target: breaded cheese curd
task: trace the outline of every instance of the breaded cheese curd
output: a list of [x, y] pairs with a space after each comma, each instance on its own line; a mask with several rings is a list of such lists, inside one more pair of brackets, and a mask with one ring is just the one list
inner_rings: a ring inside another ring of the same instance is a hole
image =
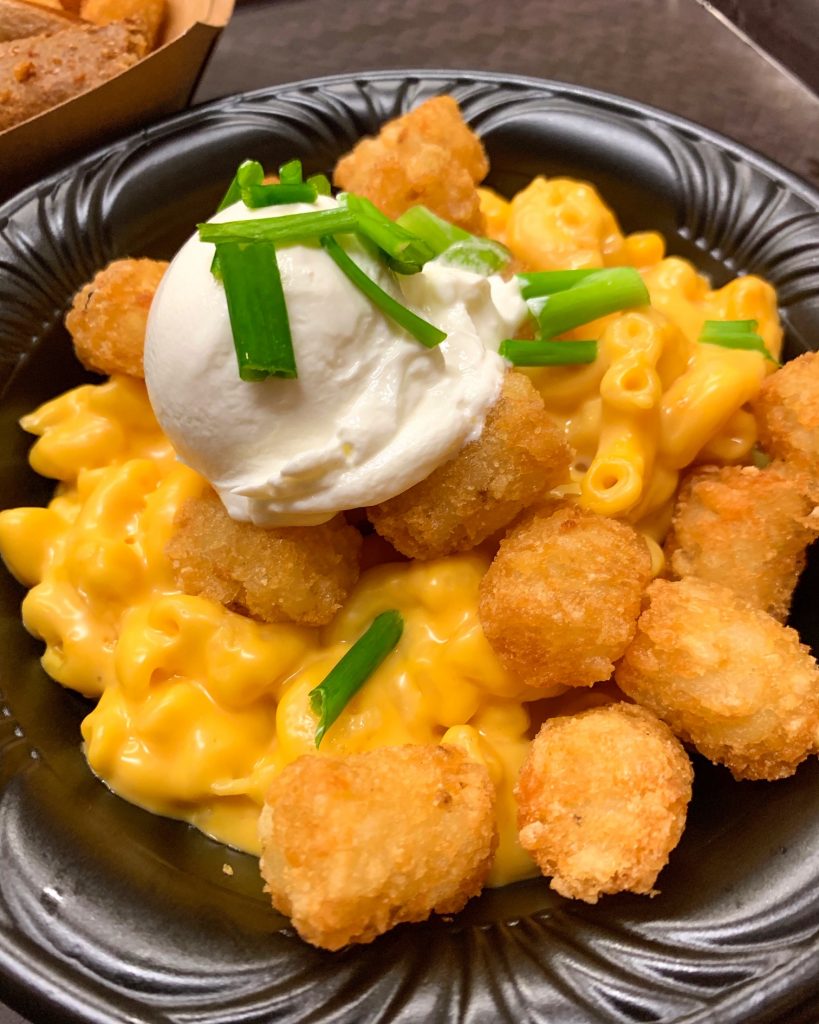
[[[419, 482], [480, 434], [487, 414], [500, 394], [506, 365], [496, 348], [525, 315], [525, 307], [513, 282], [491, 284], [485, 277], [439, 266], [426, 266], [412, 286], [427, 318], [448, 334], [434, 350], [425, 348], [376, 308], [348, 279], [321, 245], [302, 243], [276, 247], [299, 378], [247, 382], [240, 380], [224, 287], [211, 273], [214, 245], [190, 238], [173, 260], [157, 292], [148, 321], [145, 354], [145, 380], [156, 417], [182, 459], [211, 482], [232, 518], [267, 527], [319, 524], [341, 511], [383, 501]], [[238, 202], [211, 218], [215, 222], [246, 220], [334, 208], [337, 200], [320, 196], [314, 205], [294, 204], [252, 209]], [[350, 234], [341, 239], [368, 276], [393, 295], [399, 287], [382, 263]], [[457, 281], [444, 305], [440, 277]]]
[[625, 693], [667, 723], [679, 738], [694, 745], [709, 760], [726, 765], [737, 779], [778, 779], [792, 775], [800, 763], [819, 748], [819, 669], [795, 630], [785, 627], [723, 586], [690, 577], [674, 582], [655, 580], [647, 590], [648, 606], [639, 619], [637, 633], [616, 670], [616, 682]]
[[478, 894], [487, 878], [497, 840], [494, 813], [495, 793], [488, 770], [457, 747], [446, 745], [388, 747], [343, 757], [302, 757], [288, 766], [272, 782], [260, 820], [261, 870], [274, 906], [291, 918], [302, 939], [333, 951], [351, 942], [366, 943], [399, 923], [424, 920], [432, 913], [449, 914], [459, 912], [470, 898]]
[[521, 844], [531, 853], [544, 875], [551, 877], [551, 887], [564, 896], [595, 903], [601, 895], [626, 891], [654, 895], [657, 877], [681, 836], [691, 795], [693, 772], [687, 755], [669, 728], [642, 707], [619, 703], [549, 720], [541, 728], [522, 767], [516, 791]]
[[819, 352], [810, 352], [802, 355], [788, 363], [765, 381], [754, 403], [754, 409], [759, 424], [760, 442], [766, 452], [808, 473], [815, 491], [819, 496]]

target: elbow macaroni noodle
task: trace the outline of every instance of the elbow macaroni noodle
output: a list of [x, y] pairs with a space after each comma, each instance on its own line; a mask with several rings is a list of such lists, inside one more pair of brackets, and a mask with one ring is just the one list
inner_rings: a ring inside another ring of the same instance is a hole
[[[332, 623], [323, 629], [258, 623], [203, 598], [179, 593], [165, 551], [179, 504], [208, 487], [202, 477], [179, 463], [156, 423], [142, 382], [117, 375], [103, 384], [81, 386], [45, 404], [21, 422], [37, 439], [29, 457], [34, 470], [60, 481], [50, 506], [0, 512], [0, 551], [13, 573], [30, 589], [22, 607], [25, 626], [44, 641], [43, 667], [61, 684], [99, 701], [82, 724], [85, 751], [92, 769], [117, 793], [156, 812], [189, 820], [207, 833], [242, 849], [257, 852], [256, 821], [271, 776], [300, 755], [314, 752], [315, 719], [307, 696], [379, 611], [396, 607], [406, 620], [402, 642], [357, 694], [325, 738], [321, 752], [344, 753], [409, 742], [459, 744], [487, 766], [497, 787], [500, 844], [490, 883], [499, 885], [537, 872], [518, 844], [513, 787], [529, 741], [530, 716], [520, 683], [504, 671], [484, 637], [477, 616], [477, 588], [489, 561], [483, 553], [376, 566], [364, 572], [350, 599]], [[509, 203], [484, 189], [480, 193], [490, 235], [504, 241], [531, 270], [627, 264], [641, 268], [653, 307], [612, 315], [568, 337], [599, 336], [599, 359], [589, 366], [527, 370], [578, 454], [572, 481], [559, 492], [604, 514], [624, 516], [646, 534], [656, 573], [664, 567], [661, 547], [681, 469], [698, 458], [726, 462], [747, 460], [756, 441], [755, 421], [745, 407], [771, 366], [761, 355], [695, 344], [704, 319], [755, 319], [772, 354], [778, 355], [781, 342], [774, 292], [764, 281], [743, 277], [716, 291], [683, 260], [665, 257], [662, 237], [650, 231], [625, 237], [593, 188], [583, 183], [539, 178]]]

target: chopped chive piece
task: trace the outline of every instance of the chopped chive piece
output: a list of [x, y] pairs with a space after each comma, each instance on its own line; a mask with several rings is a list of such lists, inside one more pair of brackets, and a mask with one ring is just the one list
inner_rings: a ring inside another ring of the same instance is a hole
[[221, 270], [241, 380], [258, 381], [270, 376], [294, 378], [297, 374], [288, 317], [274, 245], [267, 243], [244, 245], [233, 242], [222, 242], [215, 246]]
[[434, 258], [435, 252], [425, 241], [402, 228], [379, 210], [371, 201], [363, 197], [345, 192], [339, 199], [342, 204], [358, 217], [357, 231], [375, 244], [386, 256], [391, 269], [398, 273], [411, 274], [418, 273], [425, 263]]
[[770, 354], [761, 336], [756, 333], [757, 320], [734, 320], [732, 321], [705, 321], [698, 339], [699, 343], [710, 344], [731, 349], [740, 350], [757, 351], [770, 361], [778, 365], [778, 361]]
[[235, 221], [220, 223], [201, 223], [197, 227], [201, 241], [216, 243], [226, 241], [243, 243], [265, 241], [277, 243], [299, 241], [331, 233], [349, 232], [355, 229], [358, 220], [353, 213], [343, 208], [338, 208], [242, 221]]
[[395, 222], [401, 227], [427, 242], [433, 249], [437, 257], [456, 242], [469, 240], [473, 237], [466, 231], [444, 220], [422, 205], [416, 205], [406, 210]]
[[279, 171], [279, 180], [283, 185], [299, 184], [303, 184], [303, 175], [302, 164], [299, 159], [293, 159], [280, 166]]
[[321, 244], [341, 270], [362, 293], [387, 316], [427, 347], [432, 348], [441, 343], [447, 337], [446, 333], [418, 316], [387, 293], [356, 264], [332, 236], [322, 236]]
[[403, 632], [403, 619], [399, 611], [391, 610], [378, 615], [367, 630], [350, 648], [319, 685], [308, 693], [311, 709], [320, 718], [315, 735], [315, 744], [318, 749], [326, 732], [337, 719], [350, 700], [396, 646]]
[[267, 185], [257, 184], [242, 187], [241, 193], [244, 204], [250, 208], [259, 208], [296, 202], [311, 203], [315, 202], [317, 194], [313, 186], [305, 183], [293, 184], [280, 183]]
[[261, 182], [264, 176], [264, 172], [261, 164], [255, 161], [247, 160], [240, 165], [229, 187], [218, 206], [216, 212], [219, 212], [231, 205], [237, 202], [241, 199], [241, 189], [240, 176], [249, 174], [258, 175], [258, 181]]
[[515, 275], [521, 287], [521, 295], [523, 299], [528, 299], [546, 296], [565, 290], [577, 284], [591, 275], [599, 272], [600, 267], [595, 269], [586, 269], [521, 273]]
[[630, 308], [646, 305], [650, 303], [648, 291], [639, 273], [632, 268], [615, 268], [596, 271], [572, 286], [543, 298], [529, 299], [529, 306], [536, 318], [545, 337], [551, 337], [611, 313]]
[[475, 273], [484, 274], [493, 273], [499, 270], [509, 262], [511, 255], [505, 247], [494, 240], [475, 237], [469, 239], [456, 241], [439, 256], [440, 262], [448, 266], [462, 269]]
[[555, 366], [593, 363], [597, 357], [597, 342], [593, 340], [585, 341], [526, 340], [508, 339], [501, 342], [498, 354], [516, 366]]
[[307, 178], [307, 183], [316, 189], [317, 195], [330, 196], [332, 195], [331, 183], [325, 174], [316, 174]]

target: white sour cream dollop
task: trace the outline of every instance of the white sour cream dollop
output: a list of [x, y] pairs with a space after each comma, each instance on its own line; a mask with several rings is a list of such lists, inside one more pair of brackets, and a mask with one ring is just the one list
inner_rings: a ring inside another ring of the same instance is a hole
[[[394, 276], [348, 235], [338, 238], [360, 266], [384, 288], [448, 334], [439, 347], [429, 350], [383, 315], [348, 279], [318, 244], [281, 245], [277, 250], [299, 378], [246, 382], [240, 380], [223, 286], [210, 272], [215, 247], [192, 237], [174, 258], [159, 287], [150, 312], [145, 351], [146, 384], [156, 417], [182, 459], [210, 481], [233, 518], [266, 526], [318, 524], [342, 510], [378, 503], [412, 487], [480, 434], [487, 413], [499, 395], [506, 364], [497, 353], [498, 343], [516, 330], [526, 313], [517, 285], [432, 263], [416, 276], [402, 278], [403, 296]], [[299, 204], [252, 210], [239, 203], [217, 214], [212, 221], [232, 221], [295, 213], [336, 206], [335, 200], [321, 197], [314, 206]]]

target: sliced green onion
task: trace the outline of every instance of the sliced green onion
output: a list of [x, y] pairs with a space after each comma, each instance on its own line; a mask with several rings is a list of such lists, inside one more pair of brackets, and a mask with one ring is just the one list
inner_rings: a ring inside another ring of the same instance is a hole
[[528, 299], [546, 296], [565, 290], [579, 283], [589, 276], [599, 272], [600, 268], [590, 269], [533, 272], [516, 274], [516, 278], [521, 286], [521, 295], [523, 299]]
[[597, 342], [593, 340], [583, 341], [528, 340], [508, 339], [501, 342], [498, 353], [514, 365], [527, 367], [544, 366], [554, 366], [593, 363], [597, 357]]
[[287, 162], [279, 167], [279, 180], [282, 185], [303, 184], [303, 176], [302, 163], [298, 158]]
[[299, 241], [318, 237], [325, 234], [349, 232], [354, 230], [357, 224], [357, 217], [347, 209], [337, 208], [242, 221], [218, 223], [204, 223], [196, 225], [201, 241], [216, 243], [226, 241], [243, 243], [265, 241], [277, 243]]
[[350, 648], [319, 685], [308, 693], [311, 709], [320, 718], [315, 735], [315, 744], [318, 748], [326, 732], [337, 719], [350, 700], [396, 646], [403, 632], [403, 619], [399, 611], [391, 610], [378, 615], [367, 630]]
[[538, 321], [542, 334], [546, 337], [551, 337], [608, 314], [629, 308], [650, 304], [649, 293], [639, 273], [632, 268], [614, 268], [594, 272], [565, 290], [540, 298], [529, 299], [529, 307]]
[[374, 243], [386, 256], [391, 269], [398, 273], [411, 274], [418, 273], [425, 263], [434, 258], [435, 252], [425, 241], [401, 227], [384, 214], [367, 198], [348, 193], [342, 193], [339, 199], [342, 205], [354, 213], [358, 219], [358, 232]]
[[[246, 160], [239, 167], [217, 208], [217, 213], [241, 200], [241, 178], [249, 175], [260, 182], [264, 179], [264, 171], [262, 165], [256, 161]], [[211, 272], [216, 278], [221, 279], [221, 271], [218, 258], [215, 253], [211, 265]]]
[[487, 238], [472, 237], [467, 240], [458, 240], [440, 254], [439, 261], [448, 266], [462, 269], [475, 273], [484, 274], [497, 272], [510, 261], [511, 255], [507, 249], [499, 243]]
[[466, 231], [439, 217], [423, 205], [416, 205], [407, 210], [397, 218], [396, 223], [401, 227], [427, 242], [433, 249], [438, 256], [456, 242], [470, 240], [473, 236]]
[[731, 349], [740, 350], [757, 351], [770, 361], [778, 365], [778, 361], [770, 354], [761, 336], [756, 333], [757, 320], [735, 320], [733, 321], [705, 321], [698, 339], [699, 343], [710, 344]]
[[441, 343], [446, 337], [446, 333], [418, 316], [387, 293], [356, 264], [332, 236], [322, 236], [321, 243], [336, 264], [354, 285], [381, 311], [425, 346], [431, 348]]
[[332, 194], [331, 183], [325, 174], [315, 174], [307, 178], [307, 183], [316, 189], [317, 195], [329, 196]]
[[247, 381], [260, 381], [270, 376], [296, 378], [297, 371], [285, 301], [274, 246], [268, 242], [246, 245], [233, 242], [218, 243], [216, 249], [222, 276], [241, 379]]
[[306, 183], [290, 184], [281, 183], [279, 184], [255, 184], [242, 187], [241, 192], [242, 198], [246, 206], [253, 209], [299, 202], [308, 203], [315, 202], [317, 195], [316, 190], [310, 185]]

